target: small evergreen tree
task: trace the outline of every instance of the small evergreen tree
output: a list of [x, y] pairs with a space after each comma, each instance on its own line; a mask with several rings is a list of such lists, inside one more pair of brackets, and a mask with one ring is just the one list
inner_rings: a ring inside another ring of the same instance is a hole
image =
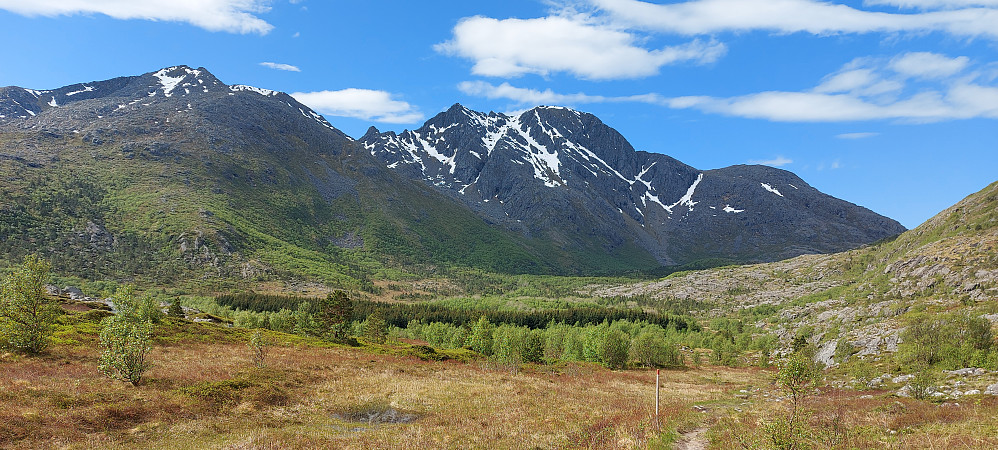
[[379, 311], [370, 314], [367, 318], [366, 325], [364, 331], [365, 338], [370, 342], [381, 344], [385, 342], [387, 338], [387, 326], [383, 314]]
[[351, 299], [342, 291], [337, 291], [328, 295], [322, 302], [317, 320], [329, 339], [336, 341], [343, 341], [348, 337], [350, 328], [353, 311], [353, 304]]
[[302, 301], [298, 305], [297, 309], [292, 313], [291, 318], [293, 333], [302, 336], [315, 336], [319, 334], [319, 325], [312, 312], [314, 308], [310, 302], [306, 301]]
[[180, 318], [184, 318], [186, 317], [179, 299], [175, 299], [170, 305], [168, 309], [168, 315], [171, 317]]
[[34, 255], [25, 258], [24, 263], [15, 268], [14, 272], [5, 277], [0, 288], [0, 343], [14, 349], [31, 353], [40, 353], [49, 346], [52, 326], [59, 313], [59, 308], [56, 301], [46, 296], [45, 287], [52, 265]]

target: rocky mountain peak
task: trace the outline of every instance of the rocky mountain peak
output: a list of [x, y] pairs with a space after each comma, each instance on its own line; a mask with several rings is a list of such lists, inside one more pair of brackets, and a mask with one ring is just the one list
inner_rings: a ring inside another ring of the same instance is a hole
[[564, 107], [539, 106], [513, 115], [477, 112], [457, 104], [427, 121], [422, 127], [397, 134], [368, 132], [361, 140], [365, 148], [395, 171], [430, 184], [442, 192], [460, 200], [492, 222], [501, 223], [530, 235], [542, 234], [598, 246], [611, 251], [632, 244], [651, 252], [662, 263], [671, 264], [706, 258], [729, 257], [739, 260], [773, 260], [805, 253], [841, 251], [905, 231], [897, 222], [819, 192], [788, 171], [762, 166], [737, 166], [709, 171], [698, 170], [666, 155], [636, 151], [622, 135], [593, 115]]

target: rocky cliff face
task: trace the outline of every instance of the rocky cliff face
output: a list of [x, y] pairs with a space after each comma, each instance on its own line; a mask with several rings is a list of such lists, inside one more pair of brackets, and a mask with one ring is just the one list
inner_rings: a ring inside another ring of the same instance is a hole
[[736, 166], [704, 172], [665, 155], [636, 151], [620, 134], [593, 115], [558, 107], [538, 107], [513, 116], [491, 112], [486, 114], [455, 105], [414, 131], [380, 133], [372, 127], [359, 143], [397, 173], [423, 181], [466, 204], [489, 221], [531, 236], [540, 236], [566, 246], [598, 247], [607, 252], [633, 245], [653, 255], [661, 264], [680, 264], [712, 258], [745, 261], [777, 260], [807, 253], [824, 253], [849, 249], [904, 232], [904, 228], [895, 221], [821, 193], [790, 172], [763, 166]]

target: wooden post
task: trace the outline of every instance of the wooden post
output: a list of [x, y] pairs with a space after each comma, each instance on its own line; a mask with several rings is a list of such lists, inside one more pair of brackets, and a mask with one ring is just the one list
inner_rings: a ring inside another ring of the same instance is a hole
[[655, 407], [656, 427], [659, 423], [659, 408], [660, 392], [659, 394], [660, 388], [660, 369], [656, 369], [656, 382], [655, 403]]

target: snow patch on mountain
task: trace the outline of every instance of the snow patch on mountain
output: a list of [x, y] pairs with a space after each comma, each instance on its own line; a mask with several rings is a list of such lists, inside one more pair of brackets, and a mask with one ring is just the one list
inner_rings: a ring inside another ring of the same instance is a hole
[[681, 205], [688, 207], [690, 212], [694, 211], [694, 206], [699, 203], [691, 200], [697, 187], [703, 178], [702, 172], [688, 189], [684, 196], [675, 203], [667, 207], [666, 210], [671, 214], [674, 208]]
[[261, 88], [245, 85], [232, 85], [229, 87], [231, 91], [238, 92], [245, 91], [254, 92], [266, 96], [276, 96], [280, 92], [267, 89]]
[[[512, 118], [510, 126], [510, 129], [517, 132], [519, 137], [525, 141], [527, 145], [517, 142], [527, 157], [527, 161], [533, 166], [535, 178], [544, 182], [545, 186], [550, 187], [555, 187], [568, 184], [560, 178], [560, 162], [557, 150], [551, 151], [544, 145], [535, 140], [530, 133], [531, 127], [522, 121], [522, 114]], [[550, 174], [554, 174], [553, 178]]]
[[95, 90], [95, 88], [91, 86], [86, 86], [86, 84], [83, 88], [83, 89], [66, 93], [65, 95], [67, 96], [71, 96], [87, 92], [91, 92]]
[[762, 188], [781, 197], [785, 196], [778, 190], [772, 186], [766, 183], [760, 183], [762, 187]]
[[172, 77], [168, 74], [175, 71], [181, 67], [171, 67], [163, 69], [154, 73], [153, 76], [159, 80], [166, 97], [172, 96], [172, 93], [181, 82], [185, 79], [187, 75], [192, 75], [196, 76], [200, 75], [200, 71], [194, 70], [187, 68], [183, 68], [183, 73], [176, 77]]

